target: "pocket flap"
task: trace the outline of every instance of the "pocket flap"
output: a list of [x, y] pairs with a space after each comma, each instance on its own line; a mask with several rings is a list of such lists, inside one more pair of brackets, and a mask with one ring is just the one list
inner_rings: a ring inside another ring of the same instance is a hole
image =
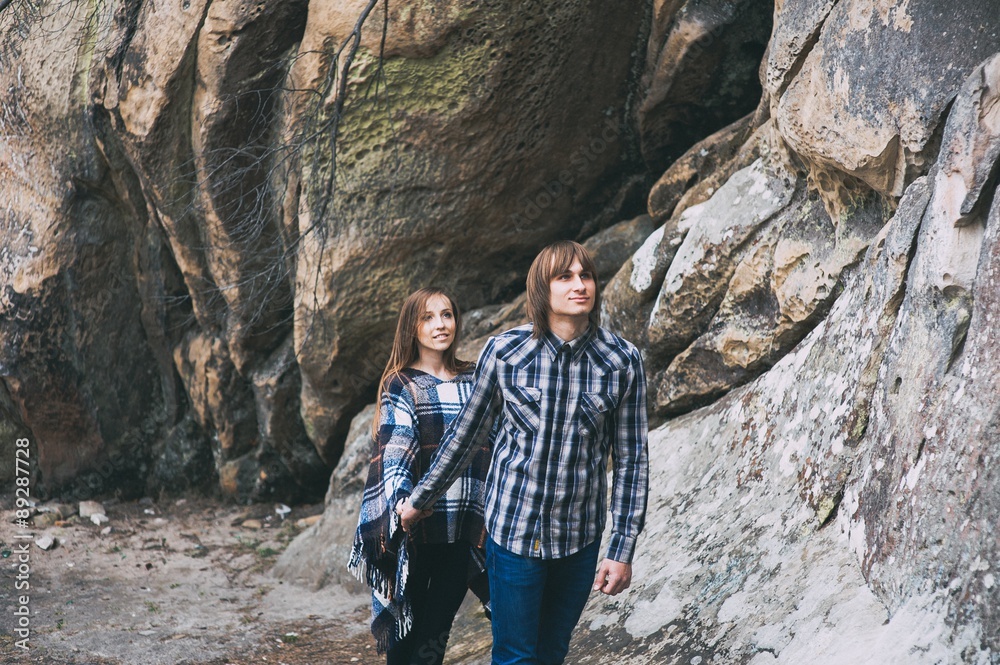
[[585, 392], [581, 395], [584, 406], [591, 412], [605, 412], [611, 410], [616, 407], [617, 403], [616, 396], [611, 394], [599, 392]]
[[503, 386], [502, 390], [505, 400], [520, 404], [526, 404], [539, 402], [541, 397], [541, 389], [529, 387], [514, 385], [509, 386]]

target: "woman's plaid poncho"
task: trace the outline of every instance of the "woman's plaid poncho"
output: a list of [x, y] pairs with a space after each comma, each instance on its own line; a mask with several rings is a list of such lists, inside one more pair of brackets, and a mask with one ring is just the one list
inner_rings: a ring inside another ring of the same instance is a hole
[[433, 514], [422, 520], [404, 537], [394, 508], [398, 501], [407, 496], [426, 470], [444, 433], [472, 392], [473, 372], [460, 373], [453, 381], [444, 381], [418, 370], [406, 368], [390, 384], [381, 397], [379, 434], [375, 442], [349, 566], [352, 573], [371, 587], [373, 595], [371, 627], [379, 653], [383, 653], [408, 633], [412, 625], [412, 610], [406, 592], [409, 542], [428, 543], [468, 542], [474, 551], [468, 573], [470, 589], [486, 604], [489, 600], [482, 548], [485, 544], [484, 499], [490, 451], [484, 447], [463, 475], [433, 507]]

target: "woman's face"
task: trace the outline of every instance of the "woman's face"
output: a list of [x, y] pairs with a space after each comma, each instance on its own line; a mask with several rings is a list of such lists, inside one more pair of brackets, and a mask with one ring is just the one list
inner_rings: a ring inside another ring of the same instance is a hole
[[454, 341], [456, 326], [455, 314], [448, 299], [442, 295], [438, 294], [430, 297], [426, 303], [425, 310], [419, 317], [416, 336], [419, 350], [422, 354], [428, 351], [436, 353], [441, 353], [447, 350]]

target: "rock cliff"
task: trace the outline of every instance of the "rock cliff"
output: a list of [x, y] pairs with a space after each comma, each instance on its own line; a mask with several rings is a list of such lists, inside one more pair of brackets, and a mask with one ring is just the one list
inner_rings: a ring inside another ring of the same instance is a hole
[[606, 4], [486, 1], [417, 3], [191, 0], [49, 3], [14, 0], [0, 11], [0, 215], [0, 402], [1, 432], [31, 438], [40, 492], [151, 491], [216, 486], [236, 500], [318, 497], [329, 486], [327, 515], [284, 555], [277, 574], [314, 586], [348, 582], [343, 568], [367, 449], [364, 408], [381, 369], [398, 302], [413, 288], [432, 282], [448, 286], [471, 312], [469, 355], [490, 331], [521, 318], [525, 267], [539, 246], [556, 237], [587, 238], [606, 267], [603, 321], [643, 348], [650, 388], [652, 491], [632, 589], [619, 597], [591, 599], [574, 644], [574, 663], [1000, 663], [1000, 550], [994, 526], [1000, 506], [997, 316], [1000, 131], [1000, 15], [989, 0], [785, 0], [773, 3], [676, 0]]
[[386, 358], [397, 308], [409, 291], [432, 282], [449, 287], [467, 308], [489, 305], [515, 295], [537, 247], [559, 237], [591, 234], [641, 208], [644, 180], [629, 110], [648, 13], [643, 2], [626, 3], [608, 19], [598, 3], [451, 2], [393, 6], [374, 2], [337, 3], [195, 1], [90, 3], [20, 1], [4, 8], [2, 146], [4, 233], [0, 363], [12, 425], [31, 432], [38, 447], [38, 491], [87, 493], [127, 487], [130, 493], [215, 485], [236, 500], [319, 498], [342, 451], [350, 420], [369, 400]]

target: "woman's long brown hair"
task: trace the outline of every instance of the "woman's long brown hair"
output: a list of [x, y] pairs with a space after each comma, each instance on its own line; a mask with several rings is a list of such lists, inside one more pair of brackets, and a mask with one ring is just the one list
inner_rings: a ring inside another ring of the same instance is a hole
[[449, 373], [457, 374], [470, 370], [473, 363], [456, 358], [455, 351], [461, 337], [461, 313], [453, 298], [444, 290], [432, 287], [420, 289], [408, 296], [401, 308], [389, 359], [379, 383], [376, 402], [376, 408], [372, 428], [372, 435], [377, 441], [380, 424], [382, 396], [394, 379], [400, 377], [400, 371], [419, 360], [419, 351], [417, 333], [421, 315], [426, 311], [427, 302], [434, 296], [442, 296], [447, 300], [455, 318], [455, 333], [453, 341], [443, 355], [445, 366]]

